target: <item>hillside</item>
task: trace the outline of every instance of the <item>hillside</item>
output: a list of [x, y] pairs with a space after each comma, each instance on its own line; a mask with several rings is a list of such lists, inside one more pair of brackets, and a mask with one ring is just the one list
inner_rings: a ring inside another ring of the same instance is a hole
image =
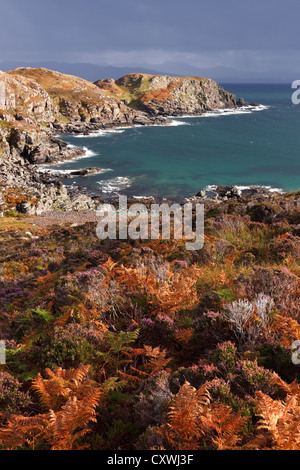
[[111, 96], [121, 100], [127, 105], [132, 108], [142, 110], [154, 115], [161, 115], [165, 116], [176, 115], [178, 116], [186, 114], [191, 115], [198, 114], [218, 108], [237, 107], [237, 102], [235, 96], [227, 92], [215, 82], [207, 78], [197, 77], [176, 77], [142, 74], [129, 74], [117, 80], [101, 80], [94, 82], [100, 89], [108, 92]]
[[[20, 77], [36, 83], [50, 99], [52, 104], [52, 114], [50, 122], [54, 123], [54, 127], [66, 127], [70, 131], [76, 131], [76, 125], [79, 127], [89, 123], [102, 125], [115, 124], [134, 121], [136, 114], [123, 104], [111, 97], [93, 84], [83, 79], [69, 75], [66, 75], [45, 69], [19, 68], [6, 73], [6, 75], [20, 81]], [[30, 89], [27, 94], [30, 96]], [[36, 112], [32, 108], [31, 112]]]
[[84, 150], [71, 148], [54, 135], [65, 132], [84, 132], [117, 125], [166, 123], [164, 116], [199, 113], [219, 107], [236, 107], [243, 103], [208, 79], [130, 74], [118, 80], [101, 80], [95, 84], [47, 70], [26, 68], [0, 74], [0, 331], [0, 340], [5, 342], [6, 364], [0, 365], [0, 450], [152, 450], [156, 451], [209, 450], [300, 449], [299, 421], [300, 417], [299, 357], [292, 345], [300, 336], [300, 192], [282, 194], [262, 188], [241, 189], [228, 186], [216, 187], [217, 197], [210, 198], [201, 192], [190, 201], [205, 204], [205, 242], [202, 250], [187, 252], [184, 240], [99, 240], [96, 235], [98, 198], [66, 189], [58, 179], [38, 173], [38, 164], [81, 155]]
[[96, 202], [88, 196], [73, 193], [71, 198], [60, 182], [39, 173], [35, 165], [73, 159], [83, 155], [86, 150], [79, 148], [72, 148], [55, 136], [65, 133], [87, 133], [108, 127], [124, 125], [167, 125], [170, 121], [164, 118], [169, 115], [198, 114], [214, 108], [235, 107], [240, 105], [233, 96], [225, 91], [211, 80], [203, 78], [186, 78], [138, 74], [130, 74], [117, 80], [99, 80], [94, 84], [83, 79], [42, 68], [21, 67], [5, 73], [0, 71], [0, 183], [4, 190], [14, 187], [18, 189], [17, 194], [24, 193], [22, 210], [32, 213], [40, 213], [51, 208], [62, 209], [80, 208], [88, 210], [95, 207]]
[[70, 152], [64, 143], [54, 138], [54, 134], [66, 132], [87, 132], [108, 126], [135, 124], [150, 125], [156, 123], [167, 123], [161, 116], [187, 114], [199, 114], [211, 109], [238, 106], [235, 96], [228, 93], [211, 80], [202, 78], [174, 78], [170, 77], [138, 74], [130, 74], [118, 80], [99, 80], [94, 84], [80, 78], [44, 69], [18, 68], [6, 73], [0, 71], [0, 132], [1, 152], [9, 159], [9, 155], [23, 157], [31, 163], [43, 163], [63, 159], [64, 152], [66, 151], [66, 158], [70, 158]]
[[300, 415], [299, 385], [293, 381], [300, 378], [299, 366], [292, 362], [292, 343], [300, 337], [299, 306], [299, 261], [300, 251], [299, 212], [300, 192], [282, 195], [276, 194], [247, 199], [233, 197], [227, 201], [206, 203], [204, 248], [197, 252], [187, 252], [182, 241], [99, 240], [96, 236], [96, 222], [84, 224], [79, 213], [78, 222], [44, 227], [43, 219], [11, 216], [0, 219], [0, 290], [1, 294], [0, 337], [5, 340], [7, 365], [0, 367], [0, 449], [66, 450], [86, 448], [93, 450], [149, 450], [300, 449], [298, 427]]

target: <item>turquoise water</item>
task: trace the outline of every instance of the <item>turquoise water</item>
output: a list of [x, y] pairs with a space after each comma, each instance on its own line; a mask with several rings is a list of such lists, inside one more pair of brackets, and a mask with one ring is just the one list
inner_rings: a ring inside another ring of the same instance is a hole
[[289, 85], [230, 85], [226, 84], [225, 88], [248, 101], [266, 105], [266, 109], [245, 113], [214, 114], [207, 116], [191, 118], [180, 117], [175, 120], [178, 125], [170, 127], [138, 127], [118, 130], [91, 137], [62, 136], [64, 140], [73, 145], [90, 149], [86, 157], [54, 167], [62, 171], [97, 166], [110, 171], [84, 178], [63, 179], [63, 183], [80, 185], [90, 189], [104, 190], [104, 194], [108, 196], [118, 193], [137, 196], [152, 196], [176, 199], [193, 195], [209, 185], [233, 184], [241, 186], [262, 185], [289, 190], [299, 189], [300, 163], [300, 106], [293, 105], [291, 101], [292, 90]]

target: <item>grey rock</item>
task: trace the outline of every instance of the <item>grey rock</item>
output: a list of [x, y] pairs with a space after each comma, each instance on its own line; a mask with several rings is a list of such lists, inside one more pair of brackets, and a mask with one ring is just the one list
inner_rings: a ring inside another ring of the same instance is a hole
[[234, 186], [222, 185], [224, 186], [218, 186], [216, 189], [216, 191], [219, 197], [229, 199], [235, 197], [239, 197], [239, 193], [238, 188], [237, 188]]
[[36, 211], [32, 204], [23, 202], [22, 203], [18, 203], [16, 207], [17, 211], [23, 214], [30, 215], [34, 215]]

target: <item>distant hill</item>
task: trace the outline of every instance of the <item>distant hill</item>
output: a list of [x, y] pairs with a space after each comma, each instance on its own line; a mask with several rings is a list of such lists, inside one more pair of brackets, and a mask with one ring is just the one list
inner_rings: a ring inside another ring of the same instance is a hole
[[18, 67], [44, 68], [79, 77], [89, 81], [94, 82], [100, 79], [106, 79], [111, 78], [116, 79], [132, 73], [140, 73], [154, 75], [183, 76], [200, 76], [210, 78], [220, 83], [290, 83], [297, 78], [297, 70], [286, 70], [284, 74], [278, 70], [270, 70], [266, 72], [258, 72], [254, 70], [238, 70], [227, 66], [205, 67], [199, 67], [179, 61], [167, 61], [158, 65], [153, 69], [141, 66], [130, 66], [122, 67], [92, 64], [88, 63], [69, 63], [45, 61], [33, 62], [24, 61], [18, 62], [6, 61], [0, 63], [0, 70], [5, 71], [13, 70]]

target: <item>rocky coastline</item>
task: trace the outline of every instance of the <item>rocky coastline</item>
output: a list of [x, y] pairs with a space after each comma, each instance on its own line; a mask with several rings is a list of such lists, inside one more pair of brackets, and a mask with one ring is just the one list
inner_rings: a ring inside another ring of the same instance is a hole
[[[1, 193], [0, 212], [13, 209], [29, 215], [40, 215], [51, 210], [68, 211], [95, 210], [102, 200], [100, 192], [91, 194], [81, 189], [64, 186], [60, 180], [62, 175], [40, 171], [42, 166], [82, 157], [85, 153], [85, 149], [70, 146], [57, 136], [65, 134], [87, 134], [122, 126], [146, 125], [170, 125], [168, 116], [197, 115], [219, 109], [227, 109], [258, 105], [249, 104], [226, 91], [211, 80], [197, 77], [188, 78], [131, 74], [118, 80], [100, 80], [94, 84], [78, 78], [43, 69], [22, 68], [6, 73], [0, 72], [0, 185]], [[220, 202], [233, 198], [270, 197], [270, 192], [266, 189], [254, 187], [240, 193], [235, 187], [219, 187], [214, 195], [202, 191], [190, 201]], [[102, 168], [90, 168], [71, 172], [68, 177], [100, 173]], [[16, 207], [5, 203], [5, 192], [15, 190]]]

